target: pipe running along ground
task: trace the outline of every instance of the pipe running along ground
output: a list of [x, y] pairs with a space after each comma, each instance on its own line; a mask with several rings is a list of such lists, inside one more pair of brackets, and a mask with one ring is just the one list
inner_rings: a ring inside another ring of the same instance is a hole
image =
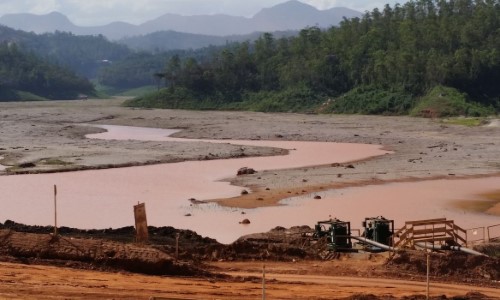
[[427, 249], [434, 250], [446, 250], [459, 251], [470, 254], [475, 255], [489, 257], [489, 256], [483, 253], [464, 247], [458, 246], [438, 245], [431, 244], [419, 242], [420, 243], [415, 243], [416, 246]]
[[351, 236], [351, 239], [355, 239], [364, 243], [369, 244], [387, 251], [396, 251], [396, 249], [392, 247], [375, 241], [362, 237]]

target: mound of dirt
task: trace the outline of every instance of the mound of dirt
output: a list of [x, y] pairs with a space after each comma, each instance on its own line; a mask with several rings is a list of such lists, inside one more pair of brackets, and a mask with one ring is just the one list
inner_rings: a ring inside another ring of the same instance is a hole
[[98, 239], [84, 239], [33, 233], [17, 232], [10, 230], [0, 230], [0, 255], [10, 257], [27, 262], [35, 261], [46, 262], [51, 260], [67, 262], [68, 266], [72, 266], [71, 262], [84, 263], [102, 269], [116, 269], [147, 274], [162, 275], [180, 275], [187, 276], [208, 274], [206, 272], [190, 263], [178, 262], [168, 254], [146, 245], [128, 244], [113, 241]]
[[[150, 241], [143, 246], [134, 242], [135, 231], [133, 227], [127, 227], [115, 229], [84, 230], [60, 227], [58, 239], [52, 236], [53, 227], [29, 226], [6, 220], [5, 224], [0, 224], [0, 259], [56, 265], [63, 265], [78, 268], [121, 270], [149, 274], [216, 276], [206, 271], [205, 263], [216, 261], [294, 261], [331, 259], [325, 241], [311, 239], [312, 229], [306, 225], [289, 228], [277, 227], [268, 232], [246, 235], [229, 245], [220, 244], [216, 240], [201, 236], [191, 230], [181, 230], [170, 227], [148, 227]], [[500, 280], [500, 259], [476, 256], [453, 252], [431, 254], [431, 275], [439, 280], [489, 285], [493, 282]], [[422, 251], [406, 251], [397, 253], [384, 264], [372, 264], [369, 270], [348, 271], [347, 276], [351, 272], [367, 272], [373, 276], [424, 277], [426, 273], [426, 254]], [[333, 257], [348, 261], [352, 258], [347, 254]], [[499, 250], [491, 245], [483, 245], [494, 252]], [[372, 299], [367, 294], [358, 299]], [[481, 298], [460, 298], [464, 299], [483, 299]], [[421, 299], [417, 297], [407, 299]], [[335, 274], [340, 274], [338, 269]]]
[[[200, 236], [195, 231], [177, 229], [169, 226], [159, 227], [148, 226], [149, 240], [149, 245], [154, 246], [165, 246], [165, 249], [174, 249], [165, 253], [175, 253], [175, 247], [177, 235], [179, 236], [179, 248], [185, 251], [191, 252], [201, 247], [222, 245], [214, 239]], [[70, 238], [103, 239], [126, 243], [135, 243], [135, 228], [131, 226], [113, 229], [112, 228], [104, 229], [93, 229], [87, 230], [65, 227], [58, 228], [58, 232], [61, 236]], [[54, 229], [52, 226], [34, 226], [17, 223], [8, 219], [4, 224], [0, 224], [0, 229], [7, 229], [19, 232], [43, 234], [51, 234]]]
[[475, 246], [474, 249], [475, 250], [485, 254], [491, 257], [493, 257], [500, 258], [500, 241], [490, 241], [489, 243], [481, 244]]
[[[176, 252], [176, 237], [179, 236], [179, 247], [178, 258], [183, 260], [196, 261], [213, 261], [224, 260], [228, 261], [253, 259], [262, 260], [274, 260], [278, 261], [298, 259], [314, 259], [319, 258], [317, 249], [308, 243], [309, 239], [305, 235], [311, 231], [311, 227], [306, 226], [287, 228], [277, 227], [268, 232], [248, 235], [242, 237], [232, 244], [228, 245], [220, 244], [215, 240], [207, 237], [203, 237], [190, 230], [182, 230], [171, 227], [158, 227], [148, 226], [149, 236], [149, 246], [173, 257]], [[64, 227], [58, 229], [59, 235], [65, 238], [94, 239], [101, 239], [129, 244], [135, 242], [135, 230], [133, 226], [114, 229], [98, 229], [86, 230]], [[4, 224], [0, 224], [0, 229], [6, 229], [18, 232], [42, 234], [50, 235], [53, 231], [53, 226], [30, 226], [7, 220]]]
[[311, 242], [309, 235], [313, 230], [308, 226], [297, 226], [287, 229], [283, 227], [277, 227], [265, 233], [258, 233], [246, 235], [241, 237], [232, 244], [227, 247], [226, 252], [232, 253], [232, 257], [246, 259], [257, 259], [281, 261], [289, 261], [295, 259], [319, 259], [317, 248], [311, 246]]
[[[438, 277], [443, 279], [450, 278], [458, 279], [460, 281], [476, 281], [485, 279], [495, 281], [500, 280], [500, 259], [481, 256], [476, 256], [458, 252], [448, 252], [444, 253], [434, 252], [430, 254], [430, 275]], [[390, 270], [404, 271], [421, 275], [425, 275], [427, 270], [426, 255], [423, 251], [406, 251], [402, 252], [398, 252], [392, 259], [387, 262], [386, 267]]]

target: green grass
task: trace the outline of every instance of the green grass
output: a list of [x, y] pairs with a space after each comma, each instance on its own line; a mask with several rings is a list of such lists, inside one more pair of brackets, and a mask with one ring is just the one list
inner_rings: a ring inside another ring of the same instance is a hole
[[71, 165], [74, 163], [64, 161], [59, 159], [53, 158], [50, 158], [42, 160], [39, 162], [45, 165], [57, 165], [62, 166]]
[[28, 92], [15, 90], [7, 89], [9, 90], [1, 90], [0, 93], [0, 101], [41, 101], [48, 100], [48, 99]]
[[109, 98], [117, 93], [121, 92], [121, 90], [116, 89], [116, 88], [99, 84], [97, 81], [93, 81], [94, 87], [95, 85], [96, 94], [98, 98]]
[[464, 116], [479, 117], [494, 114], [494, 109], [483, 106], [470, 100], [467, 94], [461, 92], [454, 88], [439, 85], [430, 90], [429, 92], [420, 99], [410, 114], [414, 116], [431, 117], [443, 117]]
[[225, 95], [221, 93], [206, 95], [198, 94], [188, 89], [181, 87], [173, 88], [164, 88], [157, 92], [152, 92], [125, 102], [124, 106], [154, 108], [183, 109], [208, 110], [245, 110], [265, 112], [308, 112], [313, 111], [320, 102], [320, 96], [316, 95], [313, 91], [305, 87], [297, 87], [281, 91], [248, 92], [241, 95]]
[[164, 88], [159, 91], [148, 93], [125, 102], [123, 106], [136, 107], [154, 108], [177, 109], [202, 109], [202, 105], [203, 101], [198, 100], [198, 97], [194, 93], [187, 89], [180, 87], [174, 89], [168, 88]]
[[145, 86], [141, 87], [128, 90], [123, 91], [115, 95], [119, 96], [123, 96], [136, 97], [143, 96], [143, 95], [157, 91], [157, 87], [155, 86]]
[[296, 86], [298, 87], [291, 88], [281, 91], [268, 91], [249, 93], [243, 94], [243, 101], [226, 105], [226, 108], [233, 109], [266, 112], [309, 112], [314, 111], [324, 97], [315, 93], [314, 91], [304, 86]]
[[18, 91], [17, 93], [20, 99], [24, 101], [41, 101], [48, 100], [48, 99], [31, 93], [23, 91]]
[[[116, 95], [137, 97], [124, 103], [125, 106], [136, 107], [174, 109], [213, 110], [245, 110], [265, 112], [294, 112], [305, 113], [309, 112], [387, 115], [409, 115], [427, 117], [450, 117], [459, 116], [482, 117], [493, 114], [495, 110], [470, 101], [466, 95], [453, 88], [441, 86], [437, 86], [431, 90], [416, 103], [416, 97], [403, 89], [395, 87], [359, 86], [339, 97], [332, 99], [305, 86], [299, 84], [294, 87], [279, 91], [269, 91], [233, 93], [215, 92], [208, 94], [201, 94], [180, 86], [175, 88], [165, 88], [158, 90], [153, 86], [147, 86], [127, 91], [107, 90], [107, 92]], [[449, 124], [457, 124], [469, 126], [478, 126], [482, 120], [451, 120]], [[106, 91], [101, 85], [100, 91]]]
[[485, 118], [478, 118], [480, 117], [474, 118], [469, 118], [459, 117], [457, 118], [453, 118], [443, 119], [442, 122], [448, 124], [454, 125], [458, 125], [470, 127], [474, 127], [479, 126], [484, 124], [485, 120]]
[[157, 91], [157, 87], [152, 85], [148, 86], [138, 87], [140, 88], [129, 89], [117, 88], [100, 84], [98, 82], [94, 82], [97, 93], [98, 98], [109, 98], [113, 96], [119, 96], [138, 97], [143, 96], [146, 94], [151, 93]]
[[382, 88], [374, 86], [360, 86], [338, 97], [323, 104], [319, 109], [320, 112], [325, 113], [367, 114], [394, 115], [400, 115], [407, 114], [413, 104], [413, 97], [408, 93], [400, 89], [394, 88]]

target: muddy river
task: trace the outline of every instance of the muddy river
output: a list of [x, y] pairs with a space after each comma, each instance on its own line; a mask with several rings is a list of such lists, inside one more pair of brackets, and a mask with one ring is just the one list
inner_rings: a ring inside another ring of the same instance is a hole
[[[316, 221], [333, 216], [352, 222], [352, 228], [358, 228], [364, 217], [383, 215], [396, 221], [396, 227], [401, 226], [405, 220], [442, 217], [455, 220], [461, 227], [469, 228], [500, 223], [500, 217], [481, 213], [475, 213], [456, 208], [451, 204], [458, 200], [482, 200], [477, 194], [499, 188], [500, 177], [464, 180], [444, 180], [390, 184], [341, 189], [314, 193], [323, 197], [319, 200], [313, 200], [313, 194], [284, 200], [282, 206], [245, 210], [221, 207], [216, 204], [191, 204], [188, 198], [207, 199], [238, 196], [243, 188], [232, 186], [221, 180], [235, 175], [236, 170], [243, 166], [250, 166], [258, 170], [287, 168], [343, 162], [391, 154], [374, 145], [345, 144], [314, 142], [255, 141], [230, 141], [235, 144], [277, 147], [289, 149], [289, 155], [281, 156], [186, 162], [137, 167], [50, 174], [0, 176], [0, 222], [9, 219], [28, 224], [49, 225], [53, 223], [53, 184], [58, 186], [58, 225], [85, 228], [107, 228], [133, 225], [133, 205], [145, 201], [149, 225], [190, 229], [223, 242], [228, 243], [247, 233], [266, 231], [276, 226], [314, 225]], [[174, 131], [170, 130], [115, 126], [101, 126], [107, 129], [106, 133], [87, 136], [91, 138], [151, 140], [162, 141], [172, 140], [189, 142], [189, 140], [168, 138]], [[242, 226], [239, 222], [245, 218], [251, 219], [251, 224]], [[208, 142], [229, 143], [221, 140]]]

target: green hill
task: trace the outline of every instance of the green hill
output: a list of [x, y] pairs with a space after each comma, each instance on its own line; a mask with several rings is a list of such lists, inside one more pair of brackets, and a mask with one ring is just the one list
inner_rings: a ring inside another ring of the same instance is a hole
[[14, 43], [20, 48], [29, 51], [50, 62], [62, 66], [90, 79], [97, 77], [99, 70], [115, 61], [122, 60], [132, 53], [126, 46], [111, 42], [101, 35], [91, 36], [79, 36], [66, 32], [60, 32], [41, 34], [30, 33], [14, 29], [0, 25], [0, 42], [9, 43]]
[[255, 109], [265, 111], [333, 111], [340, 113], [407, 114], [418, 105], [432, 105], [443, 100], [432, 96], [436, 87], [446, 87], [463, 95], [463, 99], [457, 102], [455, 96], [451, 103], [465, 109], [444, 109], [443, 114], [483, 114], [498, 111], [500, 106], [500, 6], [497, 1], [481, 0], [477, 1], [461, 0], [450, 1], [432, 0], [417, 0], [367, 12], [360, 18], [344, 19], [339, 26], [324, 30], [315, 27], [305, 28], [297, 36], [277, 39], [271, 34], [264, 34], [254, 42], [236, 43], [213, 52], [204, 62], [195, 57], [187, 58], [172, 56], [169, 61], [159, 66], [163, 71], [156, 74], [171, 89], [130, 102], [126, 105], [151, 106], [155, 106], [185, 108]]
[[93, 85], [86, 79], [78, 76], [66, 69], [49, 63], [32, 54], [20, 50], [16, 44], [8, 43], [0, 44], [0, 101], [19, 100], [68, 99], [76, 99], [80, 94], [93, 95], [95, 92]]

